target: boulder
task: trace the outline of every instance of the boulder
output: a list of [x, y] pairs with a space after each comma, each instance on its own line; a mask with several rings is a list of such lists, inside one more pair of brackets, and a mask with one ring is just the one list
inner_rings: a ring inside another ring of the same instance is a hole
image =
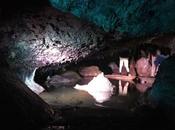
[[[66, 63], [75, 62], [82, 58], [82, 59], [86, 57], [92, 53], [97, 51], [104, 47], [105, 40], [104, 39], [104, 34], [105, 34], [103, 30], [87, 22], [81, 20], [74, 16], [70, 14], [64, 13], [54, 9], [54, 8], [46, 6], [47, 7], [31, 8], [27, 8], [18, 10], [14, 12], [9, 12], [12, 14], [2, 19], [0, 25], [0, 49], [5, 50], [7, 47], [7, 51], [5, 52], [7, 60], [11, 68], [19, 74], [17, 75], [24, 75], [25, 78], [24, 73], [29, 70], [40, 67], [45, 66], [52, 64], [59, 66], [61, 64]], [[22, 72], [23, 68], [26, 71]]]
[[80, 74], [81, 75], [85, 77], [90, 76], [96, 76], [101, 73], [101, 72], [98, 66], [90, 66], [86, 67], [80, 68], [79, 72]]
[[80, 81], [81, 77], [75, 72], [71, 71], [68, 71], [60, 75], [55, 75], [51, 77], [51, 78], [46, 81], [46, 84], [48, 88], [53, 87], [69, 86], [73, 86]]

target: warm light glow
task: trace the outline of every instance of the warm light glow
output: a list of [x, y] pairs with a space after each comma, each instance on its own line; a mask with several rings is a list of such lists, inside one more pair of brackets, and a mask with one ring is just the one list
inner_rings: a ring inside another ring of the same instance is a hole
[[39, 94], [44, 91], [44, 88], [38, 84], [34, 81], [35, 71], [36, 73], [36, 67], [30, 76], [25, 78], [25, 83], [31, 90], [37, 94]]
[[96, 77], [95, 77], [86, 85], [77, 85], [73, 88], [80, 90], [86, 91], [91, 95], [94, 97], [97, 102], [102, 103], [108, 100], [110, 100], [108, 99], [112, 96], [113, 92], [115, 86], [111, 84], [111, 83], [106, 77], [105, 78], [103, 73], [101, 73]]

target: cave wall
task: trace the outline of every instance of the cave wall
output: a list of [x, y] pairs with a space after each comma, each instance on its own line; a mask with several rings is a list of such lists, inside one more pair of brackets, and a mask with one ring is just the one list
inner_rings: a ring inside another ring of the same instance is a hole
[[118, 0], [102, 0], [104, 1], [98, 0], [50, 0], [50, 3], [55, 7], [60, 10], [74, 14], [74, 15], [92, 22], [101, 27], [106, 31], [109, 32], [126, 35], [130, 37], [137, 36], [141, 36], [154, 34], [161, 33], [174, 32], [175, 30], [175, 13], [174, 9], [175, 5], [175, 1], [173, 0]]

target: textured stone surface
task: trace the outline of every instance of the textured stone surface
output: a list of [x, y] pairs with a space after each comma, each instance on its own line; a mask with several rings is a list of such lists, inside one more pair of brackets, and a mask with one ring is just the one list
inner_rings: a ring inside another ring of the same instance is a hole
[[[158, 44], [171, 47], [173, 53], [175, 50], [175, 37], [174, 33], [165, 35], [165, 34], [148, 37], [141, 37], [137, 39], [129, 39], [118, 41], [117, 38], [121, 37], [117, 33], [115, 36], [116, 29], [114, 29], [114, 33], [106, 33], [97, 27], [93, 25], [83, 21], [69, 14], [62, 13], [58, 10], [48, 7], [31, 8], [23, 10], [16, 11], [16, 9], [10, 11], [4, 15], [4, 11], [7, 11], [5, 6], [2, 11], [3, 17], [0, 22], [0, 50], [1, 54], [6, 55], [9, 63], [12, 68], [17, 71], [21, 79], [25, 80], [26, 76], [30, 76], [34, 69], [43, 66], [50, 64], [53, 65], [47, 66], [41, 74], [44, 79], [41, 81], [45, 81], [47, 77], [52, 70], [62, 69], [62, 64], [65, 63], [71, 66], [70, 62], [75, 62], [80, 59], [85, 59], [90, 54], [90, 58], [85, 61], [84, 64], [92, 60], [92, 64], [87, 65], [95, 65], [99, 66], [100, 70], [105, 73], [107, 64], [110, 62], [116, 62], [118, 65], [117, 57], [118, 57], [117, 53], [121, 48], [128, 47], [132, 49], [139, 44], [145, 42], [149, 43]], [[129, 34], [132, 34], [135, 29], [135, 23], [133, 27], [131, 22], [127, 24], [122, 24], [127, 26], [132, 25], [128, 28]], [[99, 22], [103, 21], [100, 16], [103, 16], [103, 13], [98, 13], [98, 15], [93, 17], [95, 18], [99, 17]], [[142, 32], [139, 32], [139, 34], [152, 34], [141, 28]], [[102, 1], [97, 7], [91, 9], [96, 9], [101, 8], [101, 4], [107, 1]], [[127, 14], [130, 9], [125, 7], [126, 11], [126, 18], [128, 18], [128, 14]], [[171, 8], [167, 8], [167, 11], [161, 13], [167, 13], [170, 11], [171, 16]], [[171, 31], [172, 24], [170, 24], [166, 27]], [[157, 27], [163, 21], [161, 21], [154, 25], [153, 26]], [[143, 2], [143, 6], [147, 6], [148, 2]], [[143, 27], [146, 29], [152, 30], [145, 25]], [[126, 6], [127, 4], [122, 4], [121, 8]], [[163, 1], [157, 4], [156, 9]], [[142, 12], [138, 10], [132, 15], [136, 14], [137, 16], [137, 11]], [[84, 3], [91, 2], [87, 0]], [[131, 4], [127, 3], [129, 8]], [[93, 5], [97, 4], [92, 1]], [[110, 17], [110, 13], [106, 15]], [[113, 26], [109, 26], [112, 30]], [[80, 5], [84, 7], [83, 3]], [[160, 8], [163, 10], [166, 8]], [[84, 16], [83, 19], [87, 19]], [[119, 28], [117, 26], [117, 32]], [[109, 6], [111, 3], [109, 1]], [[138, 20], [136, 17], [136, 22]], [[110, 21], [109, 23], [114, 23]], [[36, 76], [38, 73], [36, 71]], [[159, 15], [156, 17], [159, 18]], [[107, 5], [106, 3], [104, 7]], [[172, 19], [175, 17], [171, 17]], [[104, 28], [106, 24], [105, 22]], [[97, 51], [102, 50], [99, 52]]]
[[86, 19], [92, 22], [101, 27], [106, 31], [110, 31], [118, 33], [128, 34], [128, 36], [135, 36], [148, 35], [156, 33], [169, 32], [174, 32], [175, 30], [175, 13], [174, 9], [175, 5], [175, 1], [173, 0], [160, 0], [162, 1], [156, 0], [102, 0], [104, 1], [98, 0], [50, 0], [51, 4], [55, 7], [64, 11], [69, 12], [81, 18]]
[[43, 7], [39, 9], [27, 9], [17, 12], [6, 20], [1, 21], [0, 26], [0, 48], [8, 48], [8, 52], [7, 57], [9, 62], [11, 66], [17, 70], [22, 71], [21, 68], [28, 69], [28, 68], [33, 70], [34, 68], [47, 65], [48, 64], [61, 64], [67, 62], [77, 61], [79, 58], [83, 58], [90, 54], [93, 50], [99, 50], [103, 44], [103, 34], [104, 32], [90, 24], [84, 22], [73, 16], [68, 14], [62, 13], [52, 8], [48, 7]]

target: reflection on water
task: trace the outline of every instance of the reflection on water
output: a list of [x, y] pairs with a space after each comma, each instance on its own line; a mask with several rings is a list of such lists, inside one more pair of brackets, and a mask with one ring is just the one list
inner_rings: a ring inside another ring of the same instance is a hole
[[105, 106], [115, 108], [119, 108], [123, 109], [128, 108], [137, 102], [137, 101], [140, 97], [141, 94], [147, 90], [148, 86], [145, 84], [137, 84], [135, 85], [125, 81], [109, 80], [104, 78], [103, 74], [100, 75], [97, 75], [100, 77], [96, 77], [90, 80], [89, 80], [88, 84], [82, 85], [76, 85], [74, 89], [73, 87], [64, 86], [56, 88], [52, 91], [48, 92], [44, 92], [40, 94], [41, 98], [42, 98], [48, 103], [52, 105], [56, 105], [61, 107], [68, 106], [91, 107], [100, 107], [98, 106], [100, 105], [96, 106], [100, 102], [101, 106]]
[[120, 79], [119, 82], [119, 95], [126, 96], [128, 92], [128, 90], [129, 82], [124, 81], [123, 82], [125, 82], [123, 86], [122, 83], [122, 81]]

